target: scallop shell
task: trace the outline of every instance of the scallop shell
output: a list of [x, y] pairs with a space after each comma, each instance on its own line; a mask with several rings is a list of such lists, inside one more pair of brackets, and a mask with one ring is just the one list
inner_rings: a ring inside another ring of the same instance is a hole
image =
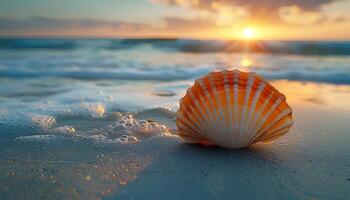
[[176, 125], [180, 136], [186, 141], [192, 143], [198, 143], [208, 145], [216, 145], [228, 148], [243, 148], [255, 143], [260, 142], [269, 143], [279, 138], [288, 132], [293, 123], [292, 110], [286, 101], [286, 97], [282, 94], [269, 83], [254, 73], [248, 73], [235, 70], [231, 71], [212, 72], [201, 78], [196, 80], [194, 85], [187, 90], [186, 94], [180, 101], [180, 107], [177, 113]]

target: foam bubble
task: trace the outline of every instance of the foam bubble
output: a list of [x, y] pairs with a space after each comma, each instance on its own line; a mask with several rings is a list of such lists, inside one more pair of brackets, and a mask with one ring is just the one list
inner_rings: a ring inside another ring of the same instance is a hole
[[10, 138], [14, 138], [18, 136], [35, 134], [44, 132], [48, 130], [54, 125], [56, 124], [56, 120], [55, 117], [49, 115], [35, 114], [27, 114], [21, 113], [9, 112], [5, 114], [0, 116], [0, 129], [1, 137]]
[[138, 139], [134, 136], [127, 135], [123, 135], [121, 136], [114, 141], [120, 143], [124, 144], [137, 143], [138, 141]]
[[[159, 136], [166, 136], [171, 135], [171, 129], [157, 122], [149, 120], [141, 120], [137, 119], [131, 114], [122, 115], [122, 114], [116, 111], [116, 115], [119, 120], [107, 126], [99, 128], [93, 128], [89, 130], [78, 131], [72, 126], [68, 125], [51, 128], [56, 122], [54, 118], [50, 116], [40, 115], [34, 115], [30, 118], [33, 124], [41, 128], [42, 132], [35, 132], [28, 136], [22, 135], [16, 137], [14, 141], [21, 142], [32, 143], [57, 144], [71, 142], [75, 143], [86, 142], [96, 145], [135, 144], [142, 140]], [[82, 123], [86, 123], [83, 120]]]
[[97, 141], [107, 140], [106, 139], [108, 138], [104, 135], [102, 134], [98, 134], [96, 135], [88, 136], [88, 138], [91, 138], [96, 140]]
[[72, 126], [60, 126], [62, 127], [57, 127], [50, 130], [49, 133], [51, 134], [66, 135], [74, 135], [75, 133], [76, 132], [74, 127]]
[[56, 141], [57, 140], [57, 136], [53, 135], [32, 135], [30, 136], [21, 136], [14, 139], [15, 141], [20, 142], [26, 142], [31, 143], [36, 142], [51, 143]]
[[86, 107], [86, 108], [91, 114], [91, 116], [96, 117], [102, 117], [104, 115], [105, 111], [105, 105], [99, 102], [98, 103], [92, 104], [90, 104], [82, 103], [82, 107]]
[[134, 119], [132, 115], [127, 115], [122, 117], [119, 121], [112, 124], [108, 127], [108, 135], [113, 138], [113, 136], [118, 135], [118, 136], [123, 135], [129, 135], [137, 138], [138, 139], [145, 139], [154, 136], [161, 135], [167, 133], [169, 133], [169, 129], [165, 126], [157, 123], [153, 121], [141, 120]]
[[41, 128], [44, 129], [48, 129], [52, 127], [52, 124], [53, 126], [56, 122], [56, 119], [54, 117], [45, 115], [40, 115], [36, 114], [32, 116], [31, 119], [34, 125], [36, 125]]
[[106, 119], [110, 119], [115, 121], [116, 120], [117, 121], [121, 119], [123, 115], [122, 114], [121, 112], [111, 112], [113, 113], [108, 113], [110, 114], [106, 115]]
[[[53, 106], [51, 112], [55, 113], [59, 118], [69, 118], [73, 117], [86, 118], [103, 118], [105, 115], [106, 111], [106, 107], [104, 103], [98, 102], [88, 102], [82, 101], [77, 103], [67, 102], [63, 102], [63, 105], [58, 104]], [[62, 97], [65, 98], [67, 97]]]

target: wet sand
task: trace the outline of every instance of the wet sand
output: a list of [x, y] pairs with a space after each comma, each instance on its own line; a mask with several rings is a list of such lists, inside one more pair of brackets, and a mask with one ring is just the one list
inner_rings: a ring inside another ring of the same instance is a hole
[[[257, 144], [245, 149], [234, 150], [185, 144], [176, 134], [173, 113], [158, 109], [148, 110], [132, 114], [137, 120], [152, 120], [169, 128], [169, 133], [163, 134], [158, 132], [141, 138], [136, 142], [126, 143], [116, 143], [104, 138], [91, 139], [60, 135], [34, 140], [1, 140], [0, 149], [0, 199], [182, 199], [214, 199], [218, 198], [229, 199], [235, 198], [242, 199], [348, 199], [350, 195], [350, 122], [350, 114], [347, 100], [349, 86], [337, 86], [281, 81], [273, 84], [285, 94], [293, 110], [295, 122], [290, 133], [271, 144]], [[71, 119], [67, 121], [57, 121], [58, 125], [74, 125], [77, 133], [89, 131], [86, 127], [102, 132], [108, 124], [113, 123], [113, 118], [102, 118], [94, 121], [83, 119]]]

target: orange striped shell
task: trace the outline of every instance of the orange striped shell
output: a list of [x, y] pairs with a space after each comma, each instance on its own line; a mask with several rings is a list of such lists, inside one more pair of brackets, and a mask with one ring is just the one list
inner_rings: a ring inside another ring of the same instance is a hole
[[194, 85], [187, 90], [186, 94], [180, 101], [180, 107], [177, 113], [176, 125], [180, 136], [186, 141], [191, 143], [212, 144], [228, 148], [242, 148], [261, 141], [267, 143], [279, 138], [288, 132], [293, 123], [292, 110], [287, 103], [284, 95], [282, 94], [269, 83], [254, 73], [248, 73], [234, 70], [232, 71], [212, 72], [201, 78], [196, 80]]

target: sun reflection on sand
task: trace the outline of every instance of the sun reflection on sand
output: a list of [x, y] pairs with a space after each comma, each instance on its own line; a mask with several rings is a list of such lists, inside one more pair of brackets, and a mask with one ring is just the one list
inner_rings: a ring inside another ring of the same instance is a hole
[[284, 94], [286, 95], [288, 103], [294, 104], [296, 106], [303, 106], [308, 105], [321, 106], [325, 108], [329, 108], [334, 109], [345, 111], [350, 111], [349, 107], [350, 91], [350, 86], [346, 85], [334, 85], [322, 83], [304, 82], [282, 80], [278, 81], [272, 81], [272, 85], [274, 86]]
[[253, 62], [251, 59], [247, 58], [243, 58], [240, 63], [241, 66], [244, 67], [248, 67], [252, 66]]
[[[32, 197], [36, 194], [46, 194], [39, 198], [56, 199], [97, 199], [115, 194], [121, 191], [128, 183], [137, 179], [139, 173], [143, 171], [151, 162], [150, 156], [130, 156], [130, 154], [117, 154], [113, 153], [105, 154], [100, 154], [95, 157], [93, 152], [89, 152], [92, 159], [89, 161], [80, 161], [81, 156], [76, 156], [76, 161], [70, 160], [72, 158], [65, 158], [68, 160], [56, 160], [56, 158], [45, 159], [43, 155], [34, 153], [27, 154], [32, 158], [22, 158], [18, 155], [9, 160], [4, 159], [0, 160], [0, 171], [3, 175], [1, 185], [0, 193], [6, 194], [14, 199], [27, 199], [28, 196]], [[71, 152], [72, 148], [59, 148], [59, 151], [64, 151], [64, 154], [80, 154]], [[16, 189], [10, 187], [15, 184], [22, 185], [20, 193], [14, 192]], [[51, 154], [58, 154], [55, 148], [48, 148], [47, 151]], [[34, 188], [30, 187], [26, 187], [30, 181], [39, 187]]]

